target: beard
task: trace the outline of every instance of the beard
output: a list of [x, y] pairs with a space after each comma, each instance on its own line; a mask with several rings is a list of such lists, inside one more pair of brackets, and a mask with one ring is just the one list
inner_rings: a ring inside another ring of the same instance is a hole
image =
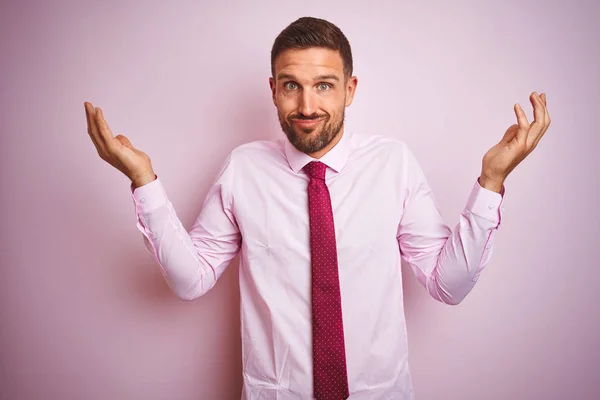
[[[330, 114], [314, 114], [310, 116], [305, 116], [301, 114], [293, 114], [286, 118], [278, 112], [278, 116], [281, 127], [292, 145], [300, 151], [305, 153], [310, 154], [320, 151], [332, 142], [338, 135], [343, 125], [345, 117], [345, 108], [343, 105], [336, 119], [332, 120]], [[300, 128], [301, 133], [298, 133], [294, 128], [292, 120], [296, 119], [305, 120], [322, 119], [324, 120], [316, 127]]]

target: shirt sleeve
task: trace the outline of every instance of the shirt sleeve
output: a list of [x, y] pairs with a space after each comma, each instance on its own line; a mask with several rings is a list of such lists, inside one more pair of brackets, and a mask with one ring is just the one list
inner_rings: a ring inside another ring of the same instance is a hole
[[232, 210], [231, 182], [233, 173], [230, 154], [209, 190], [202, 207], [190, 231], [185, 229], [168, 197], [159, 177], [147, 184], [137, 188], [130, 187], [137, 217], [137, 226], [143, 235], [144, 245], [158, 264], [165, 279], [172, 291], [183, 300], [191, 300], [201, 296], [213, 287], [228, 265], [238, 252], [241, 245], [241, 235]]
[[421, 168], [411, 151], [405, 147], [403, 168], [406, 185], [403, 214], [399, 224], [397, 238], [403, 259], [410, 265], [416, 276], [432, 297], [444, 303], [454, 305], [460, 303], [472, 289], [484, 267], [488, 264], [493, 250], [496, 233], [500, 225], [503, 211], [502, 205], [505, 188], [499, 193], [481, 187], [477, 178], [475, 181], [457, 225], [452, 229], [444, 223], [434, 196]]

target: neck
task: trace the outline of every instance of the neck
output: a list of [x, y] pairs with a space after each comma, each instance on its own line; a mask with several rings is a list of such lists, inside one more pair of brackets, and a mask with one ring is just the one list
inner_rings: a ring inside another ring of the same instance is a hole
[[310, 156], [316, 159], [320, 159], [322, 157], [334, 147], [341, 139], [344, 133], [344, 129], [343, 125], [338, 134], [327, 146], [317, 152], [311, 153], [306, 153]]

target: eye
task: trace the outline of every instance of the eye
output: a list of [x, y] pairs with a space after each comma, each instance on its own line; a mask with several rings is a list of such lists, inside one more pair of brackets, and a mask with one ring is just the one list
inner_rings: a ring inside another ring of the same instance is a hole
[[318, 85], [318, 89], [322, 91], [326, 91], [330, 89], [331, 89], [332, 85], [328, 83], [321, 83]]
[[291, 82], [288, 82], [284, 83], [284, 87], [289, 90], [296, 90], [298, 87], [297, 83], [293, 82], [289, 81]]

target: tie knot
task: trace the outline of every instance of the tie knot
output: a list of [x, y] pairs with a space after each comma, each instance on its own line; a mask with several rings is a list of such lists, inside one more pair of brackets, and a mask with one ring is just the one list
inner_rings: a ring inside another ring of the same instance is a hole
[[312, 179], [316, 179], [325, 180], [326, 166], [324, 163], [317, 161], [313, 161], [309, 163], [303, 168], [308, 176]]

